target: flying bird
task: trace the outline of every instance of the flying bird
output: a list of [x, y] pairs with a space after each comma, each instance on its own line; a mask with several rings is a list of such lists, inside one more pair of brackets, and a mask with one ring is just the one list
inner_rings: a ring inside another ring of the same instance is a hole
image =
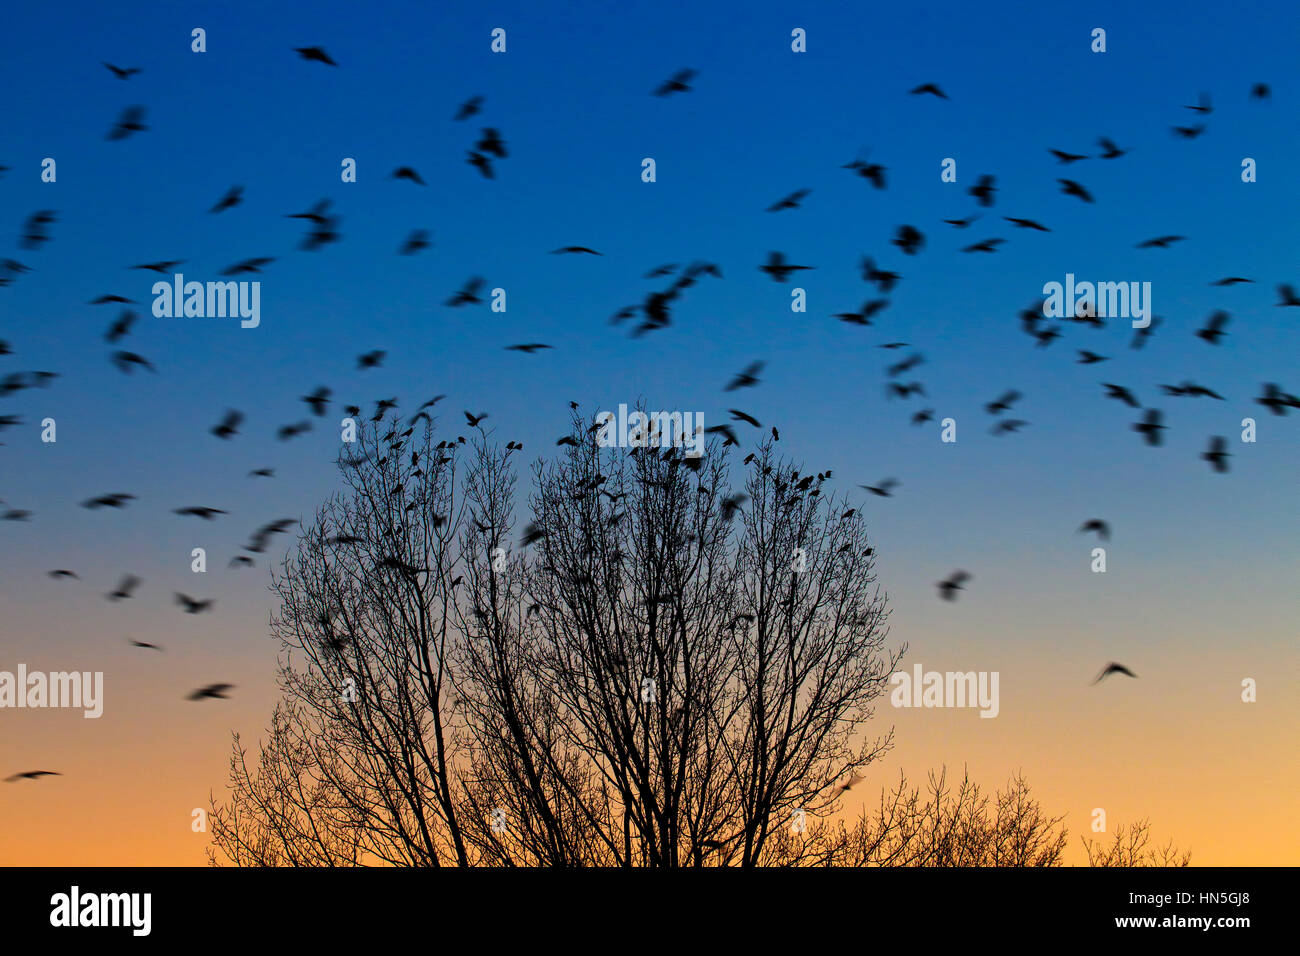
[[996, 192], [995, 177], [991, 175], [981, 175], [974, 186], [968, 188], [967, 193], [975, 198], [982, 207], [990, 207], [994, 205], [994, 196]]
[[145, 109], [140, 106], [130, 106], [123, 110], [115, 124], [109, 131], [105, 138], [111, 141], [118, 141], [124, 139], [137, 132], [145, 131], [149, 128], [143, 124]]
[[173, 513], [183, 516], [193, 516], [205, 520], [210, 521], [214, 519], [216, 515], [223, 515], [228, 513], [224, 510], [203, 506], [188, 506], [183, 508], [175, 509]]
[[860, 485], [859, 487], [869, 491], [878, 496], [885, 497], [891, 497], [893, 488], [899, 484], [898, 480], [891, 478], [887, 478], [875, 486]]
[[221, 421], [210, 429], [210, 433], [221, 439], [228, 439], [238, 433], [237, 429], [244, 418], [243, 413], [236, 410], [228, 410]]
[[102, 61], [102, 65], [106, 67], [116, 77], [121, 80], [127, 80], [133, 75], [140, 73], [142, 69], [133, 67], [121, 68], [105, 61]]
[[332, 66], [338, 65], [326, 52], [322, 47], [316, 46], [308, 46], [310, 47], [294, 48], [302, 59], [308, 61], [313, 61]]
[[1102, 541], [1109, 540], [1110, 534], [1110, 529], [1108, 524], [1104, 520], [1098, 519], [1091, 519], [1084, 522], [1076, 533], [1084, 533], [1095, 532]]
[[205, 699], [227, 699], [225, 692], [234, 689], [234, 685], [223, 683], [216, 683], [197, 689], [187, 696], [186, 700], [195, 701], [199, 701]]
[[945, 100], [950, 99], [937, 84], [931, 83], [925, 83], [915, 87], [909, 91], [911, 95], [923, 95], [928, 94]]
[[479, 113], [481, 109], [484, 97], [480, 96], [474, 96], [462, 103], [453, 118], [454, 121], [462, 121], [471, 117]]
[[1300, 297], [1293, 286], [1288, 284], [1280, 284], [1277, 288], [1278, 295], [1281, 300], [1277, 304], [1278, 307], [1285, 307], [1300, 306]]
[[1095, 685], [1112, 674], [1122, 674], [1134, 678], [1138, 677], [1132, 671], [1123, 665], [1115, 662], [1109, 662], [1103, 669], [1091, 684]]
[[777, 250], [769, 253], [767, 263], [759, 266], [760, 271], [765, 272], [777, 282], [786, 282], [792, 272], [816, 268], [811, 266], [797, 265], [787, 263], [785, 255]]
[[415, 169], [409, 166], [400, 166], [391, 173], [389, 178], [409, 181], [422, 186], [426, 184]]
[[1154, 238], [1138, 243], [1134, 248], [1167, 248], [1175, 242], [1185, 240], [1187, 237], [1175, 235], [1168, 235]]
[[131, 598], [133, 590], [141, 583], [141, 579], [131, 574], [126, 574], [122, 579], [115, 591], [111, 592], [106, 596], [110, 599], [114, 601]]
[[1226, 334], [1223, 329], [1231, 317], [1226, 311], [1218, 310], [1211, 315], [1207, 320], [1205, 327], [1197, 330], [1194, 334], [1211, 345], [1218, 345], [1221, 338]]
[[29, 779], [34, 780], [44, 776], [52, 776], [63, 775], [59, 772], [44, 770], [36, 770], [17, 773], [6, 778], [6, 782], [15, 782], [22, 779]]
[[224, 195], [209, 211], [211, 213], [219, 213], [227, 209], [232, 208], [242, 202], [242, 195], [244, 187], [241, 185], [234, 185]]
[[1215, 472], [1225, 473], [1229, 470], [1227, 459], [1232, 456], [1226, 450], [1227, 444], [1226, 439], [1220, 436], [1212, 436], [1206, 451], [1201, 454], [1201, 458], [1210, 463]]
[[779, 200], [767, 208], [766, 212], [776, 212], [785, 209], [794, 209], [799, 208], [801, 201], [809, 195], [811, 191], [810, 189], [800, 189]]
[[1157, 409], [1148, 409], [1142, 420], [1132, 425], [1132, 429], [1142, 434], [1147, 444], [1151, 446], [1158, 446], [1162, 444], [1162, 437], [1161, 432], [1167, 427], [1162, 424], [1162, 412]]
[[895, 237], [891, 242], [905, 254], [914, 255], [925, 245], [925, 239], [923, 234], [913, 226], [904, 224], [898, 227]]
[[175, 592], [176, 602], [184, 607], [185, 613], [192, 614], [197, 614], [210, 609], [213, 603], [213, 599], [201, 600], [197, 600], [179, 592]]
[[693, 89], [689, 84], [697, 74], [696, 70], [687, 68], [680, 70], [653, 91], [653, 95], [662, 97], [677, 93], [689, 92]]
[[939, 594], [944, 600], [955, 601], [958, 591], [964, 590], [963, 584], [972, 577], [962, 569], [953, 573], [946, 579], [937, 583]]
[[1064, 194], [1074, 196], [1088, 203], [1093, 203], [1094, 199], [1087, 189], [1077, 182], [1069, 179], [1057, 179], [1062, 187], [1060, 191]]
[[730, 383], [725, 387], [723, 391], [731, 391], [739, 388], [756, 386], [760, 381], [758, 377], [765, 365], [764, 361], [755, 361], [734, 376]]

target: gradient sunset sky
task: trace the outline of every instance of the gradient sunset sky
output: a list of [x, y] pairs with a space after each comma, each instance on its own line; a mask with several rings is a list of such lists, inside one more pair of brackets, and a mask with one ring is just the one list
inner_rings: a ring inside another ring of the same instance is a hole
[[[459, 410], [489, 411], [496, 436], [549, 456], [575, 399], [586, 413], [631, 404], [699, 412], [714, 426], [735, 406], [781, 429], [781, 449], [865, 507], [906, 668], [1000, 672], [1000, 714], [878, 707], [874, 730], [895, 726], [899, 743], [847, 800], [853, 814], [906, 771], [916, 784], [941, 763], [992, 788], [1021, 770], [1048, 812], [1067, 814], [1073, 863], [1095, 807], [1115, 825], [1146, 817], [1203, 865], [1298, 864], [1297, 476], [1300, 472], [1300, 408], [1278, 418], [1254, 402], [1266, 381], [1300, 394], [1300, 308], [1277, 308], [1277, 284], [1300, 285], [1296, 7], [1283, 1], [1202, 8], [1191, 17], [1183, 4], [927, 4], [923, 10], [847, 3], [577, 3], [554, 4], [47, 3], [12, 6], [0, 35], [0, 79], [8, 94], [0, 143], [0, 255], [32, 268], [0, 291], [0, 373], [58, 371], [53, 385], [0, 398], [0, 413], [23, 421], [0, 432], [0, 507], [31, 510], [29, 522], [0, 522], [0, 669], [104, 671], [106, 711], [0, 710], [0, 777], [41, 767], [63, 776], [0, 785], [0, 865], [202, 865], [209, 835], [190, 832], [191, 811], [224, 787], [232, 729], [254, 750], [276, 700], [268, 568], [292, 542], [280, 535], [254, 569], [225, 566], [255, 528], [278, 517], [309, 518], [340, 481], [334, 468], [341, 405], [397, 396], [406, 414], [439, 392], [446, 438], [466, 431]], [[1082, 280], [1149, 281], [1161, 325], [1139, 352], [1126, 319], [1098, 331], [1073, 323], [1045, 350], [1021, 331], [1017, 314], [1070, 272]], [[152, 317], [152, 274], [129, 266], [171, 258], [198, 281], [250, 256], [276, 257], [261, 277], [261, 327], [242, 330], [236, 320]], [[664, 282], [642, 278], [656, 265], [717, 261], [725, 278], [702, 280], [675, 304], [671, 327], [636, 339], [608, 318]], [[870, 329], [832, 318], [877, 295], [857, 274], [861, 254], [904, 277]], [[1122, 383], [1165, 414], [1165, 447], [1148, 448], [1130, 428], [1140, 413], [1103, 396], [1102, 382]], [[298, 250], [304, 223], [283, 217], [331, 197], [344, 239], [315, 253]], [[928, 397], [887, 401], [885, 367], [915, 350]], [[509, 292], [507, 313], [442, 305], [473, 275]], [[464, 161], [481, 128], [497, 127], [510, 148], [489, 182]], [[104, 292], [135, 298], [141, 321], [119, 347], [102, 341], [119, 308], [86, 304]], [[299, 397], [327, 384], [336, 402], [308, 435], [280, 443], [276, 427], [311, 417]], [[1014, 387], [1024, 431], [995, 438], [982, 405]], [[782, 286], [756, 271], [771, 249], [817, 268]], [[43, 249], [20, 248], [23, 220], [42, 208], [58, 212]], [[1107, 574], [1091, 573], [1088, 518], [1111, 523]], [[117, 143], [104, 137], [121, 110], [144, 104], [148, 130]], [[691, 93], [656, 99], [649, 91], [682, 67], [699, 70]], [[1211, 435], [1227, 436], [1231, 473], [1215, 474], [1199, 456]], [[958, 602], [939, 601], [933, 584], [959, 567], [974, 575]], [[888, 167], [883, 192], [841, 167], [860, 155]], [[115, 347], [144, 354], [158, 369], [123, 376], [107, 359]], [[729, 377], [753, 360], [767, 361], [759, 387], [724, 394]], [[248, 414], [240, 436], [223, 443], [207, 433], [229, 407]], [[82, 499], [117, 490], [138, 496], [125, 511], [81, 509]], [[231, 701], [184, 702], [191, 689], [217, 680], [237, 685]], [[1191, 379], [1227, 399], [1165, 397], [1157, 385]], [[1192, 334], [1218, 308], [1233, 316], [1217, 348]], [[982, 174], [997, 175], [997, 205], [981, 210], [965, 191]], [[905, 222], [926, 234], [925, 250], [909, 258], [889, 243]], [[213, 614], [183, 615], [172, 592], [215, 598]], [[415, 228], [432, 230], [432, 249], [399, 257], [401, 241]], [[144, 579], [132, 601], [104, 600], [125, 572]], [[244, 203], [217, 216], [207, 210], [234, 184], [245, 185]], [[1089, 684], [1109, 660], [1122, 661], [1139, 676]], [[170, 513], [193, 504], [230, 512], [210, 524]], [[323, 45], [339, 67], [301, 61], [293, 47]], [[1084, 183], [1095, 205], [1059, 193], [1059, 176]], [[798, 188], [813, 190], [798, 210], [764, 210]], [[993, 256], [959, 251], [989, 236], [1008, 240]], [[859, 490], [888, 476], [901, 482], [889, 500]], [[1131, 151], [1115, 161], [1097, 159], [1099, 135]], [[357, 354], [386, 349], [383, 368], [357, 372]], [[483, 95], [481, 115], [453, 123], [458, 104]], [[1189, 237], [1168, 250], [1134, 246], [1165, 233]], [[1002, 215], [1038, 219], [1051, 233], [1014, 229]], [[951, 99], [907, 95], [923, 82], [939, 83]], [[428, 186], [388, 178], [401, 165], [414, 166]], [[957, 419], [958, 442], [941, 444], [938, 419]], [[602, 257], [549, 255], [571, 244], [593, 246]], [[208, 573], [189, 571], [193, 547], [208, 549]], [[1207, 132], [1189, 142], [1170, 129], [1200, 121]], [[340, 183], [342, 158], [357, 159], [358, 183]], [[555, 346], [532, 356], [504, 350], [521, 341]], [[1206, 92], [1215, 108], [1206, 118], [1184, 108]], [[1076, 364], [1080, 347], [1111, 358], [1097, 367]], [[940, 182], [943, 158], [958, 160], [958, 183]], [[1107, 29], [1107, 53], [1090, 52], [1092, 28]], [[793, 287], [807, 289], [808, 312], [790, 312]], [[494, 27], [507, 29], [507, 53], [489, 52]], [[192, 28], [207, 30], [207, 53], [190, 52]], [[807, 30], [808, 53], [790, 52], [793, 28]], [[57, 420], [58, 443], [40, 442], [43, 418]], [[143, 68], [123, 83], [100, 63]], [[1063, 168], [1049, 147], [1091, 157]], [[1257, 160], [1258, 182], [1241, 182], [1242, 158]], [[1258, 681], [1258, 702], [1241, 702], [1242, 679]], [[1239, 440], [1244, 417], [1259, 423], [1256, 443]], [[657, 182], [641, 182], [642, 158], [657, 160]], [[40, 180], [44, 157], [57, 160], [57, 183]], [[937, 410], [929, 426], [908, 423], [921, 406]], [[1248, 97], [1255, 82], [1271, 85], [1270, 101]], [[981, 213], [964, 231], [942, 220]], [[1211, 287], [1227, 275], [1255, 283]]]

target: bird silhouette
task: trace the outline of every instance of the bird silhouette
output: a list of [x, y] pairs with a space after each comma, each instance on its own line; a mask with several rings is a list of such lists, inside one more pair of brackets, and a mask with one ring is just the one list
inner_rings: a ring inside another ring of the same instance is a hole
[[653, 95], [663, 97], [678, 93], [690, 92], [692, 88], [689, 84], [697, 74], [696, 70], [687, 68], [680, 70], [653, 91]]
[[149, 128], [143, 124], [145, 109], [141, 106], [130, 106], [123, 110], [115, 124], [106, 135], [106, 139], [113, 141], [119, 141], [127, 138], [135, 133], [145, 131]]
[[1089, 204], [1095, 201], [1093, 196], [1087, 189], [1077, 182], [1069, 179], [1061, 179], [1056, 180], [1061, 184], [1061, 192], [1067, 195], [1074, 196]]
[[758, 266], [760, 270], [772, 277], [774, 281], [785, 282], [793, 272], [812, 269], [816, 267], [801, 265], [796, 265], [787, 263], [785, 255], [777, 250], [769, 253], [766, 264]]
[[964, 590], [963, 584], [972, 578], [968, 573], [962, 570], [957, 570], [946, 579], [936, 584], [941, 598], [950, 601], [956, 600], [957, 592]]
[[1162, 411], [1155, 409], [1148, 409], [1141, 421], [1132, 425], [1132, 429], [1142, 434], [1147, 444], [1151, 446], [1158, 446], [1162, 444], [1162, 433], [1166, 426], [1162, 425]]
[[101, 64], [106, 67], [111, 73], [120, 80], [127, 80], [132, 76], [141, 72], [140, 68], [133, 67], [123, 68], [114, 65], [105, 61]]
[[6, 778], [6, 782], [16, 782], [23, 779], [35, 780], [45, 776], [58, 776], [63, 774], [59, 772], [44, 770], [33, 770], [14, 774]]
[[132, 593], [141, 582], [139, 578], [133, 575], [128, 574], [123, 577], [115, 590], [107, 595], [110, 600], [115, 601], [123, 599], [128, 599], [132, 597]]
[[1095, 532], [1102, 541], [1109, 540], [1110, 536], [1110, 529], [1108, 524], [1104, 520], [1098, 519], [1089, 519], [1082, 524], [1076, 533], [1086, 533]]
[[949, 98], [936, 83], [925, 83], [915, 87], [908, 92], [912, 95], [923, 95], [928, 94], [946, 100]]
[[1210, 463], [1214, 471], [1221, 473], [1225, 473], [1229, 471], [1227, 459], [1232, 456], [1226, 451], [1227, 443], [1225, 437], [1212, 436], [1206, 451], [1201, 454], [1201, 458]]
[[1112, 674], [1122, 674], [1134, 678], [1138, 677], [1132, 671], [1120, 663], [1109, 662], [1102, 670], [1091, 684], [1095, 685]]
[[888, 478], [878, 483], [877, 486], [859, 485], [859, 487], [869, 491], [878, 496], [885, 497], [891, 497], [893, 488], [898, 486], [898, 481], [892, 478]]
[[319, 62], [326, 65], [335, 66], [339, 66], [326, 52], [321, 46], [311, 46], [294, 49], [303, 60], [310, 61]]
[[226, 695], [227, 691], [234, 689], [235, 685], [224, 683], [215, 683], [197, 689], [189, 694], [186, 699], [190, 701], [200, 701], [206, 699], [229, 699]]

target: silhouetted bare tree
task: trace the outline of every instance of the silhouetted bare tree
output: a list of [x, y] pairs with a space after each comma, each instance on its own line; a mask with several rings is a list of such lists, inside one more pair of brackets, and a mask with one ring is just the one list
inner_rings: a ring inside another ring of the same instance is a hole
[[903, 652], [886, 649], [888, 611], [861, 514], [825, 490], [830, 473], [802, 474], [766, 441], [745, 458], [743, 492], [730, 486], [728, 449], [715, 439], [697, 458], [676, 447], [602, 448], [593, 425], [575, 415], [561, 455], [533, 465], [526, 528], [519, 535], [515, 444], [500, 447], [484, 430], [436, 444], [430, 419], [419, 431], [392, 418], [369, 423], [339, 461], [346, 488], [322, 507], [272, 580], [281, 604], [270, 625], [282, 644], [279, 704], [253, 767], [236, 736], [227, 799], [212, 806], [213, 858], [244, 865], [501, 865], [566, 866], [835, 865], [1054, 865], [1067, 839], [1058, 818], [1047, 818], [1019, 778], [989, 799], [967, 779], [950, 792], [943, 774], [932, 777], [926, 797], [901, 782], [851, 828], [836, 819], [845, 791], [892, 743], [890, 732], [872, 739], [865, 726]]

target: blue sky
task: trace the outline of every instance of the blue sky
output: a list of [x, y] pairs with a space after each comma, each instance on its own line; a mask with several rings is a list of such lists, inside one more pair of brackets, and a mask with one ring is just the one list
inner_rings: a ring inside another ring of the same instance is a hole
[[[438, 392], [451, 436], [464, 430], [459, 410], [488, 411], [497, 436], [547, 455], [574, 399], [589, 413], [627, 403], [701, 412], [716, 425], [736, 406], [781, 429], [782, 449], [814, 469], [832, 468], [845, 494], [890, 475], [902, 481], [896, 499], [868, 501], [897, 633], [928, 661], [978, 644], [990, 659], [1030, 659], [1087, 620], [1094, 626], [1077, 666], [1088, 673], [1152, 629], [1210, 650], [1232, 626], [1250, 652], [1294, 639], [1296, 423], [1252, 404], [1265, 381], [1300, 393], [1296, 310], [1275, 307], [1277, 283], [1300, 284], [1294, 5], [1276, 2], [1196, 10], [1177, 4], [863, 6], [859, 4], [573, 4], [41, 4], [10, 8], [0, 40], [0, 78], [6, 91], [0, 200], [3, 251], [34, 269], [0, 291], [0, 371], [57, 370], [55, 386], [0, 399], [25, 424], [0, 432], [0, 499], [35, 513], [30, 523], [0, 525], [0, 636], [25, 659], [76, 648], [92, 659], [123, 635], [199, 638], [185, 667], [198, 683], [227, 663], [270, 704], [265, 571], [226, 571], [225, 560], [265, 520], [309, 515], [333, 488], [339, 405], [397, 396], [407, 413]], [[1150, 281], [1162, 326], [1139, 352], [1123, 319], [1099, 331], [1073, 325], [1047, 350], [1021, 333], [1016, 314], [1069, 271], [1081, 279]], [[199, 281], [251, 256], [276, 256], [262, 277], [262, 325], [150, 315], [152, 275], [127, 266], [174, 257]], [[703, 279], [674, 306], [672, 326], [635, 340], [607, 319], [658, 286], [641, 278], [655, 265], [717, 261], [725, 278]], [[142, 319], [121, 346], [149, 357], [159, 373], [119, 374], [101, 337], [118, 310], [85, 303], [110, 291], [139, 300]], [[871, 329], [830, 318], [875, 296], [856, 271], [863, 253], [905, 277]], [[1120, 382], [1166, 413], [1167, 447], [1148, 449], [1129, 428], [1138, 413], [1102, 396], [1102, 382]], [[886, 401], [884, 367], [911, 351], [882, 351], [893, 340], [922, 351], [926, 400]], [[330, 197], [344, 240], [312, 254], [297, 249], [304, 225], [283, 217]], [[1117, 529], [1108, 576], [1087, 574], [1087, 542], [1072, 533], [1086, 517], [1107, 517]], [[508, 312], [444, 308], [443, 301], [473, 274], [507, 290]], [[511, 152], [488, 182], [463, 160], [482, 127], [499, 128]], [[325, 384], [337, 402], [309, 435], [280, 444], [274, 429], [309, 416], [299, 397]], [[1015, 387], [1027, 430], [995, 439], [981, 405]], [[17, 248], [22, 221], [38, 208], [58, 211], [50, 242], [37, 252]], [[817, 268], [782, 286], [756, 271], [771, 249]], [[976, 576], [961, 605], [936, 603], [932, 583], [959, 566]], [[149, 130], [118, 143], [103, 137], [121, 109], [144, 104]], [[922, 404], [959, 421], [955, 446], [907, 420]], [[127, 570], [147, 581], [131, 608], [104, 605], [100, 597]], [[1233, 472], [1217, 476], [1197, 457], [1211, 434], [1229, 437]], [[1162, 397], [1155, 386], [1191, 379], [1219, 390], [1229, 401]], [[127, 512], [85, 512], [76, 502], [112, 490], [140, 496]], [[1175, 138], [1203, 90], [1216, 106], [1200, 139]], [[172, 590], [217, 597], [218, 615], [181, 619]], [[882, 192], [840, 167], [862, 153], [889, 168]], [[206, 434], [227, 407], [245, 411], [244, 435], [224, 444]], [[649, 91], [682, 67], [698, 69], [692, 93], [657, 99]], [[756, 359], [768, 362], [758, 389], [723, 393], [731, 374]], [[1191, 334], [1217, 308], [1234, 316], [1216, 349]], [[997, 206], [980, 211], [965, 189], [981, 174], [997, 175]], [[888, 241], [905, 222], [927, 235], [921, 255], [904, 257]], [[232, 512], [211, 526], [169, 514], [194, 503]], [[413, 228], [432, 230], [434, 248], [411, 257], [395, 251]], [[1061, 175], [1083, 182], [1098, 199], [1090, 206], [1056, 191]], [[215, 216], [206, 211], [234, 184], [245, 185], [244, 204]], [[769, 204], [801, 187], [813, 190], [800, 209], [767, 214]], [[86, 581], [77, 591], [43, 576], [50, 567], [75, 567]], [[1165, 233], [1190, 237], [1170, 250], [1135, 250], [1135, 243]], [[188, 549], [208, 546], [212, 570], [195, 585]], [[995, 255], [961, 254], [961, 246], [996, 235], [1008, 241]], [[293, 47], [323, 45], [339, 68], [299, 60]], [[389, 352], [383, 369], [356, 372], [355, 356], [376, 348]], [[456, 106], [475, 94], [485, 98], [480, 116], [453, 123]], [[1132, 152], [1113, 162], [1095, 158], [1103, 134]], [[1001, 215], [1036, 218], [1050, 234], [1013, 229]], [[387, 178], [401, 164], [418, 169], [427, 187]], [[1068, 169], [1055, 164], [1049, 147], [1090, 155]], [[921, 82], [940, 83], [949, 101], [906, 93]], [[1099, 367], [1074, 364], [1076, 347], [1112, 357]], [[600, 249], [600, 257], [549, 255], [569, 243]], [[1259, 420], [1257, 444], [1238, 441], [1243, 416]], [[40, 443], [38, 422], [57, 419], [58, 444]], [[531, 357], [504, 349], [521, 341], [555, 346]], [[979, 211], [983, 218], [960, 232], [941, 221]], [[1108, 52], [1089, 52], [1091, 28], [1107, 29]], [[340, 183], [342, 158], [358, 160], [358, 183]], [[507, 29], [507, 53], [489, 52], [492, 28]], [[1243, 157], [1258, 161], [1258, 183], [1239, 181]], [[808, 312], [790, 312], [792, 287], [807, 289]], [[57, 159], [58, 183], [40, 182], [40, 161]], [[190, 52], [191, 28], [207, 30], [207, 53]], [[808, 53], [790, 52], [792, 28], [807, 30]], [[958, 183], [939, 181], [944, 157], [957, 159]], [[143, 68], [123, 83], [100, 62]], [[640, 181], [642, 157], [657, 160], [657, 183]], [[1248, 99], [1256, 81], [1272, 85], [1270, 103]], [[1208, 286], [1228, 274], [1254, 278], [1254, 285]], [[273, 482], [245, 477], [262, 465], [278, 469]]]

